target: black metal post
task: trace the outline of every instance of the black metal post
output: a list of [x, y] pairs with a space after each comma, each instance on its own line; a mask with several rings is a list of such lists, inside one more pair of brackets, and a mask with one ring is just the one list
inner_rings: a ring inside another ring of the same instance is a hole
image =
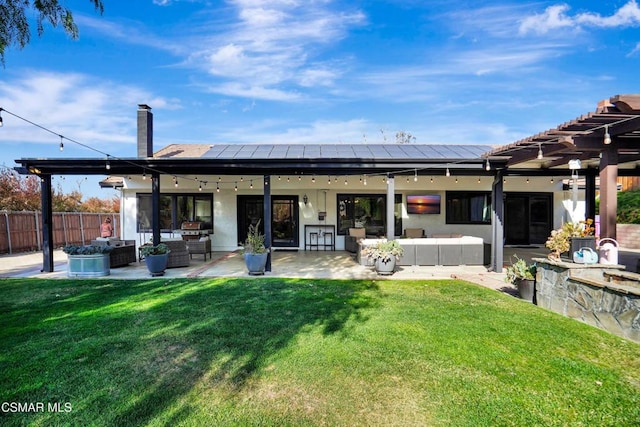
[[52, 184], [51, 175], [40, 175], [41, 185], [41, 196], [42, 218], [43, 263], [42, 272], [54, 272], [53, 252], [54, 248], [53, 233], [52, 197]]

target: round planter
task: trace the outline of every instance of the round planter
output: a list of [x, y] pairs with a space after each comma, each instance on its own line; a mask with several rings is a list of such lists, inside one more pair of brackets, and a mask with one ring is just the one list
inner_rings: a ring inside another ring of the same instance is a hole
[[164, 275], [164, 272], [167, 266], [169, 253], [166, 254], [150, 255], [145, 256], [145, 262], [148, 270], [153, 277], [160, 276]]
[[535, 279], [516, 279], [513, 284], [517, 287], [520, 298], [529, 302], [535, 303]]
[[391, 275], [395, 272], [396, 261], [395, 257], [391, 257], [390, 259], [385, 262], [380, 258], [376, 259], [374, 263], [375, 268], [376, 272], [380, 275]]
[[97, 277], [108, 276], [110, 273], [110, 254], [93, 254], [91, 255], [68, 255], [68, 277]]
[[268, 253], [261, 253], [257, 254], [251, 253], [245, 253], [244, 256], [246, 266], [249, 274], [252, 275], [264, 275], [265, 271]]

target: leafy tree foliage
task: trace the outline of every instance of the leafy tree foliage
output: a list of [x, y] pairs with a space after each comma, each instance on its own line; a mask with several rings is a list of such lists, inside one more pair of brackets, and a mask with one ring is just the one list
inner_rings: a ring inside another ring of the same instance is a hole
[[[0, 210], [17, 211], [37, 211], [41, 209], [40, 179], [34, 175], [22, 176], [7, 168], [2, 168], [0, 172]], [[83, 202], [82, 192], [78, 189], [65, 194], [59, 184], [52, 192], [52, 208], [54, 212], [82, 212], [105, 213], [119, 213], [120, 203], [119, 196], [104, 200], [96, 197], [92, 197]]]
[[[54, 27], [61, 25], [66, 33], [74, 39], [78, 39], [78, 29], [74, 21], [71, 10], [61, 5], [59, 0], [1, 0], [0, 5], [0, 61], [4, 66], [5, 48], [15, 45], [21, 49], [30, 42], [30, 28], [27, 11], [31, 9], [35, 9], [38, 37], [44, 33], [44, 22], [47, 21]], [[104, 9], [102, 0], [89, 0], [101, 15]]]
[[2, 169], [0, 172], [0, 209], [4, 210], [19, 211], [25, 210], [30, 211], [35, 211], [40, 209], [40, 181], [36, 175], [29, 175], [25, 177], [15, 174], [11, 169]]

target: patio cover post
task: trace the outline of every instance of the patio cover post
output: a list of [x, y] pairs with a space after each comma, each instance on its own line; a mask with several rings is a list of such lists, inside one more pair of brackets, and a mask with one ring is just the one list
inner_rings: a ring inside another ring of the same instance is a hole
[[386, 234], [387, 240], [393, 240], [395, 235], [395, 219], [394, 215], [395, 207], [395, 195], [394, 197], [395, 189], [394, 176], [390, 174], [387, 178], [387, 192], [386, 223]]
[[54, 248], [53, 233], [52, 197], [52, 186], [51, 175], [41, 175], [39, 177], [41, 181], [41, 196], [42, 218], [43, 264], [42, 272], [54, 272], [53, 252]]
[[592, 170], [588, 170], [585, 176], [585, 218], [590, 218], [595, 220], [596, 212], [596, 178], [595, 174]]
[[272, 220], [270, 182], [270, 176], [265, 174], [264, 179], [264, 185], [263, 190], [264, 196], [263, 201], [264, 219], [264, 223], [265, 245], [268, 251], [267, 254], [267, 262], [265, 266], [265, 271], [271, 272], [271, 250], [270, 252], [272, 241]]
[[504, 214], [503, 171], [497, 171], [492, 186], [492, 213], [491, 221], [492, 229], [491, 258], [490, 271], [501, 273], [503, 268], [504, 256], [504, 248], [503, 244], [504, 236]]
[[600, 160], [600, 236], [610, 238], [616, 239], [616, 224], [617, 202], [617, 187], [618, 165], [618, 153], [615, 147], [615, 139], [613, 144], [606, 147], [601, 151], [602, 156]]
[[152, 239], [153, 245], [157, 245], [161, 242], [160, 231], [160, 176], [159, 172], [153, 171], [151, 180], [152, 188]]

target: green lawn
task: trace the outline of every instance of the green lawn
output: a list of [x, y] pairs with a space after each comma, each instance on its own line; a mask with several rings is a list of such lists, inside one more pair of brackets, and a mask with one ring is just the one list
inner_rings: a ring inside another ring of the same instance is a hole
[[[0, 425], [194, 425], [299, 425], [560, 426], [640, 426], [640, 346], [503, 294], [459, 281], [356, 281], [249, 279], [58, 280], [0, 279], [1, 311], [0, 352]], [[17, 404], [40, 403], [43, 411], [13, 414]], [[49, 406], [57, 402], [62, 412], [51, 412]]]

